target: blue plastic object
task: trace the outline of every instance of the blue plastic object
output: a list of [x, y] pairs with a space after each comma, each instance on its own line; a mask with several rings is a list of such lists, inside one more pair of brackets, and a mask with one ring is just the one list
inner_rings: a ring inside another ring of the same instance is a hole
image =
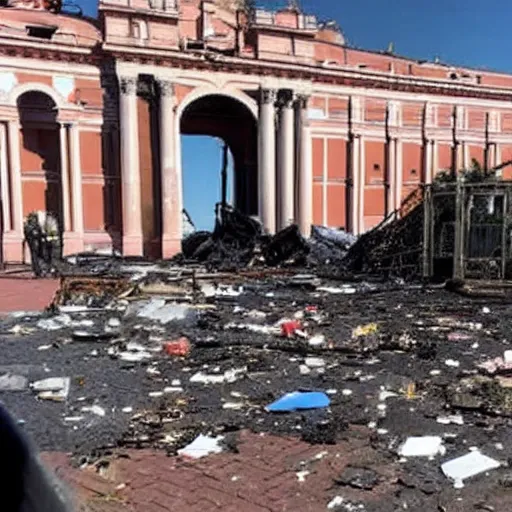
[[330, 404], [330, 399], [324, 392], [301, 392], [297, 391], [297, 392], [288, 393], [266, 407], [267, 412], [289, 412], [299, 410], [315, 409], [328, 407]]

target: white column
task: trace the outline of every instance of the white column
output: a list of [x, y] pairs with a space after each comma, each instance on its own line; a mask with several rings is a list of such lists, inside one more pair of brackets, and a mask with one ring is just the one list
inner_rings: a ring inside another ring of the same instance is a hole
[[298, 161], [297, 165], [298, 173], [298, 189], [297, 200], [298, 222], [300, 230], [303, 236], [309, 237], [311, 233], [311, 228], [313, 216], [313, 202], [312, 198], [313, 192], [312, 146], [311, 136], [307, 114], [308, 97], [304, 94], [297, 97], [298, 135]]
[[278, 179], [278, 223], [279, 229], [283, 229], [294, 222], [294, 155], [294, 115], [293, 108], [294, 96], [292, 90], [282, 90], [280, 96], [279, 148], [278, 151], [279, 158]]
[[0, 187], [2, 206], [3, 228], [4, 233], [11, 230], [11, 212], [10, 189], [9, 185], [8, 162], [7, 135], [6, 125], [4, 123], [0, 123]]
[[73, 231], [79, 238], [83, 238], [84, 227], [83, 204], [82, 178], [81, 165], [80, 134], [78, 124], [72, 124], [69, 129], [70, 139], [70, 154], [71, 176], [72, 203]]
[[22, 190], [21, 171], [20, 148], [20, 126], [18, 120], [13, 120], [8, 122], [9, 163], [10, 161], [10, 175], [12, 195], [12, 228], [14, 232], [22, 236], [23, 230], [23, 203]]
[[176, 165], [175, 145], [176, 135], [175, 131], [174, 98], [174, 88], [172, 83], [164, 80], [159, 80], [160, 96], [160, 160], [162, 207], [162, 257], [167, 258], [180, 252], [182, 235], [182, 200], [181, 188]]
[[432, 168], [432, 180], [434, 180], [438, 173], [439, 169], [439, 148], [438, 143], [435, 139], [433, 142], [432, 140], [432, 161], [433, 159]]
[[60, 162], [62, 193], [63, 215], [63, 220], [64, 238], [71, 230], [71, 220], [70, 197], [71, 197], [69, 179], [69, 164], [68, 137], [68, 130], [66, 124], [60, 124]]
[[142, 255], [143, 248], [141, 202], [140, 179], [139, 144], [137, 103], [137, 79], [132, 77], [123, 77], [120, 84], [121, 88], [120, 102], [121, 154], [121, 169], [123, 216], [123, 255]]
[[352, 180], [350, 204], [351, 218], [351, 224], [350, 229], [353, 234], [359, 234], [359, 209], [358, 205], [359, 201], [360, 177], [360, 137], [355, 135], [352, 137], [351, 158], [352, 156], [351, 168], [351, 180]]
[[260, 113], [258, 139], [258, 189], [259, 215], [264, 227], [272, 234], [276, 232], [276, 156], [275, 113], [276, 91], [271, 89], [262, 89], [260, 100]]
[[425, 140], [424, 144], [425, 158], [425, 184], [431, 184], [433, 179], [433, 143], [429, 140]]

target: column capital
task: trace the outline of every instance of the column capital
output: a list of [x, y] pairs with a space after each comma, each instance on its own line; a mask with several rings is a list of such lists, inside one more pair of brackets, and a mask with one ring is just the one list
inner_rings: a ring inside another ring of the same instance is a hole
[[119, 79], [121, 93], [124, 95], [136, 95], [137, 89], [137, 78], [133, 77], [120, 77], [120, 81]]
[[265, 88], [261, 88], [260, 91], [260, 95], [261, 103], [264, 104], [273, 104], [276, 102], [277, 98], [277, 90], [275, 89]]
[[290, 89], [283, 89], [279, 91], [278, 98], [278, 102], [281, 108], [292, 108], [294, 103], [296, 99], [296, 95], [294, 91]]
[[175, 93], [175, 87], [173, 82], [167, 79], [157, 79], [157, 82], [159, 87], [160, 95], [163, 97], [173, 97]]
[[310, 95], [305, 93], [297, 93], [295, 97], [297, 107], [302, 110], [307, 109], [309, 100], [310, 99]]

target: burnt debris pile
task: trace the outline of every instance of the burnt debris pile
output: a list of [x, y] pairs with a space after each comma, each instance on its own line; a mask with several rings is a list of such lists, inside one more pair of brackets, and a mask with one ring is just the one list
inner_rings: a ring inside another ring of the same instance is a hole
[[421, 276], [422, 251], [423, 243], [423, 223], [424, 209], [423, 204], [419, 204], [413, 210], [403, 217], [382, 224], [361, 236], [349, 250], [343, 262], [347, 269], [355, 273], [378, 274], [388, 276], [397, 276], [405, 278], [417, 278]]
[[182, 244], [182, 253], [173, 259], [174, 263], [200, 262], [209, 268], [226, 271], [262, 264], [270, 266], [277, 266], [284, 263], [292, 263], [299, 264], [304, 262], [309, 251], [309, 247], [306, 241], [301, 235], [296, 225], [289, 226], [273, 236], [266, 234], [260, 222], [252, 217], [246, 215], [230, 206], [218, 204], [216, 208], [216, 220], [213, 232], [201, 231], [192, 234], [185, 238]]

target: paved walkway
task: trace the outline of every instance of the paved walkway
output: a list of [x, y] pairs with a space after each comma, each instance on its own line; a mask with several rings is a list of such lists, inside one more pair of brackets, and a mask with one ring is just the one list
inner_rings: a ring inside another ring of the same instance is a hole
[[[179, 512], [310, 512], [325, 511], [333, 497], [340, 494], [333, 481], [349, 463], [369, 463], [378, 470], [383, 481], [370, 492], [344, 488], [341, 493], [346, 500], [356, 503], [360, 500], [377, 502], [392, 497], [392, 483], [397, 479], [392, 465], [370, 447], [366, 436], [333, 446], [313, 446], [294, 439], [242, 432], [237, 447], [239, 453], [223, 453], [196, 460], [187, 460], [177, 457], [168, 457], [163, 451], [141, 450], [123, 451], [93, 467], [81, 470], [70, 468], [66, 455], [53, 453], [43, 454], [43, 459], [75, 492], [80, 505], [77, 509], [89, 512]], [[104, 467], [101, 477], [96, 468]]]
[[55, 293], [59, 287], [59, 281], [55, 279], [35, 279], [28, 273], [10, 274], [0, 273], [0, 313], [7, 313], [21, 310], [32, 311], [41, 310], [47, 307], [52, 300]]

